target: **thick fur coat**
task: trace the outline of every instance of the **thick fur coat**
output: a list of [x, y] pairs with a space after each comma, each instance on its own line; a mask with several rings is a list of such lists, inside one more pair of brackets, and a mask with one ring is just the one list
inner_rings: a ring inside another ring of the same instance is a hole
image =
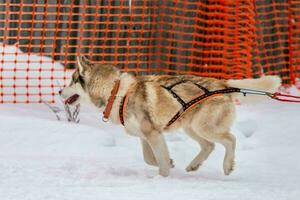
[[150, 165], [158, 166], [160, 175], [165, 176], [169, 176], [170, 168], [174, 167], [172, 159], [170, 159], [166, 142], [162, 133], [182, 127], [186, 134], [196, 141], [200, 145], [201, 150], [186, 168], [186, 171], [195, 171], [208, 158], [209, 154], [213, 151], [215, 143], [219, 143], [223, 145], [225, 149], [223, 168], [225, 174], [228, 175], [234, 170], [234, 164], [236, 140], [230, 130], [235, 118], [235, 99], [240, 97], [236, 94], [226, 94], [210, 98], [195, 106], [167, 129], [166, 125], [182, 106], [163, 86], [168, 86], [182, 80], [188, 80], [189, 82], [182, 83], [172, 88], [184, 101], [188, 101], [204, 92], [193, 83], [195, 83], [211, 91], [233, 87], [264, 90], [270, 92], [275, 92], [280, 85], [279, 77], [269, 76], [258, 79], [230, 80], [222, 80], [186, 75], [173, 76], [165, 75], [156, 75], [136, 77], [126, 73], [121, 73], [119, 69], [111, 65], [91, 64], [85, 57], [78, 57], [78, 69], [73, 73], [72, 80], [69, 86], [65, 88], [60, 92], [62, 97], [67, 99], [71, 97], [75, 94], [79, 95], [78, 99], [71, 104], [75, 104], [82, 102], [87, 102], [92, 104], [101, 110], [103, 110], [108, 102], [111, 91], [114, 86], [115, 80], [120, 79], [120, 87], [118, 92], [114, 101], [110, 119], [113, 123], [120, 124], [119, 115], [119, 107], [122, 99], [129, 91], [128, 101], [124, 115], [126, 133], [140, 138], [143, 149], [143, 153], [145, 162]]

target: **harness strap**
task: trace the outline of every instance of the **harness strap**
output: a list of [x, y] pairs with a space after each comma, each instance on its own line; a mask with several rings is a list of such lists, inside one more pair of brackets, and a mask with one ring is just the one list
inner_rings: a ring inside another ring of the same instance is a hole
[[[181, 99], [177, 94], [170, 89], [163, 87], [166, 89], [182, 104], [182, 108], [178, 111], [168, 123], [165, 128], [169, 127], [171, 125], [179, 119], [182, 115], [195, 106], [210, 97], [218, 96], [222, 94], [233, 93], [237, 92], [241, 92], [242, 91], [238, 88], [228, 88], [220, 90], [212, 91], [213, 92], [208, 91], [203, 94], [199, 96], [199, 95], [194, 98], [190, 101], [186, 103], [182, 100], [182, 102], [181, 103], [179, 99]], [[120, 103], [119, 112], [119, 118], [122, 125], [124, 126], [124, 115], [128, 101], [129, 94], [130, 94], [132, 90], [130, 89], [127, 93], [122, 99]]]
[[209, 93], [210, 91], [206, 88], [196, 83], [193, 84], [195, 85], [199, 88], [202, 89], [205, 93]]
[[164, 88], [169, 89], [169, 90], [178, 85], [189, 81], [190, 80], [182, 80], [180, 81], [168, 86], [164, 86]]
[[276, 100], [284, 102], [289, 102], [300, 103], [300, 96], [299, 96], [284, 94], [277, 92], [273, 94], [270, 97]]
[[183, 106], [173, 117], [167, 124], [165, 128], [169, 127], [171, 125], [175, 122], [186, 112], [192, 108], [205, 100], [210, 97], [218, 96], [222, 94], [226, 94], [231, 93], [240, 92], [242, 91], [238, 88], [225, 88], [227, 89], [223, 89], [210, 92], [209, 91], [204, 94], [201, 95], [196, 97], [184, 105]]
[[161, 85], [161, 87], [162, 87], [172, 94], [175, 99], [184, 107], [186, 104], [186, 103], [177, 93], [172, 90], [173, 88], [174, 87], [180, 84], [188, 82], [192, 82], [195, 85], [200, 89], [204, 91], [204, 93], [209, 93], [209, 90], [206, 88], [190, 80], [182, 80], [180, 81], [168, 86], [165, 86]]
[[120, 103], [119, 112], [119, 118], [122, 125], [124, 126], [124, 115], [126, 107], [128, 100], [128, 94], [126, 94], [122, 99]]
[[129, 97], [129, 96], [132, 92], [135, 85], [134, 83], [133, 85], [131, 85], [124, 97], [122, 99], [120, 103], [119, 110], [119, 119], [122, 125], [124, 126], [125, 122], [124, 120], [124, 116], [126, 109]]
[[205, 93], [210, 91], [206, 88], [190, 80], [182, 80], [180, 81], [168, 86], [161, 86], [168, 90], [170, 90], [174, 87], [180, 84], [188, 82], [191, 82], [199, 88], [203, 90]]
[[176, 94], [178, 93], [176, 93], [169, 87], [161, 86], [164, 88], [173, 95], [174, 99], [175, 97], [179, 103], [183, 106], [186, 104], [184, 100], [180, 97]]
[[[182, 80], [169, 86], [161, 86], [172, 94], [182, 106], [182, 107], [173, 117], [167, 124], [165, 128], [167, 128], [179, 119], [182, 115], [195, 106], [202, 102], [208, 98], [221, 95], [221, 94], [236, 93], [242, 93], [245, 97], [247, 93], [248, 94], [261, 95], [269, 96], [271, 98], [279, 101], [300, 103], [300, 96], [296, 96], [278, 93], [271, 93], [263, 91], [249, 89], [231, 88], [227, 88], [214, 91], [210, 91], [204, 87], [192, 81], [188, 80]], [[197, 96], [187, 103], [180, 98], [172, 89], [173, 87], [177, 85], [188, 81], [192, 82], [197, 86], [204, 91], [204, 94]], [[116, 95], [119, 89], [120, 83], [120, 79], [116, 80], [104, 112], [103, 113], [103, 121], [107, 121], [109, 117]], [[122, 125], [124, 125], [124, 115], [128, 101], [129, 96], [132, 92], [133, 89], [136, 84], [133, 84], [129, 89], [125, 96], [121, 100], [119, 108], [119, 118]]]
[[[169, 86], [161, 86], [164, 88], [172, 94], [182, 106], [182, 107], [172, 118], [167, 124], [165, 128], [167, 128], [177, 121], [180, 117], [195, 106], [204, 101], [208, 98], [223, 95], [221, 94], [236, 93], [241, 93], [245, 96], [247, 95], [245, 94], [260, 95], [268, 96], [271, 98], [279, 101], [300, 103], [300, 96], [296, 96], [283, 94], [279, 93], [269, 93], [269, 92], [250, 89], [236, 88], [228, 88], [212, 91], [210, 91], [204, 87], [192, 81], [188, 80], [182, 80]], [[189, 81], [193, 83], [197, 86], [204, 91], [204, 94], [200, 95], [197, 96], [188, 102], [187, 103], [182, 100], [172, 89], [174, 87], [179, 84], [184, 83]], [[131, 87], [123, 98], [121, 102], [120, 101], [119, 114], [120, 121], [124, 126], [124, 114], [126, 110], [126, 106], [128, 102], [128, 97], [131, 92], [133, 87]]]

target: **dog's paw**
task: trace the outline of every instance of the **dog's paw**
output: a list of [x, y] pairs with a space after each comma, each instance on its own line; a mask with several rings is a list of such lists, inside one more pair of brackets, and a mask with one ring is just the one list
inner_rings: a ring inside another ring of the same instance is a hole
[[164, 168], [160, 168], [159, 171], [159, 175], [164, 177], [168, 177], [170, 172], [169, 168], [165, 169]]
[[[157, 167], [158, 165], [156, 161], [154, 160], [145, 160], [145, 161], [148, 165]], [[174, 168], [175, 167], [173, 159], [170, 159], [169, 163], [169, 167], [172, 168]]]
[[174, 168], [175, 167], [173, 159], [170, 159], [170, 163], [169, 164], [170, 168]]
[[190, 164], [190, 165], [186, 167], [186, 171], [189, 172], [198, 170], [198, 169], [201, 165], [202, 164], [193, 165], [195, 164]]
[[230, 175], [234, 169], [235, 163], [236, 162], [233, 161], [229, 162], [225, 164], [224, 165], [224, 174], [226, 175]]

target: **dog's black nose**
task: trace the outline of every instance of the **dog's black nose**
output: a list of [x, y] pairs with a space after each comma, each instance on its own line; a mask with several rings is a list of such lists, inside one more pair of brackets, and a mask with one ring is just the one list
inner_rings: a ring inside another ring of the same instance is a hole
[[60, 89], [58, 93], [59, 93], [60, 96], [62, 92], [62, 88], [61, 90]]

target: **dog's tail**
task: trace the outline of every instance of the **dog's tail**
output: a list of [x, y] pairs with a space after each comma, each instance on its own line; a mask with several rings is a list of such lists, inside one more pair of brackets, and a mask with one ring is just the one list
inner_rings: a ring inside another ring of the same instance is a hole
[[[277, 91], [281, 85], [281, 79], [277, 76], [265, 76], [257, 79], [253, 79], [233, 80], [228, 80], [227, 83], [228, 86], [243, 89], [247, 89], [258, 90], [273, 93]], [[241, 94], [234, 94], [234, 98], [236, 98], [239, 102], [244, 103], [250, 103], [260, 101], [265, 99], [269, 97], [265, 96], [251, 95], [248, 95], [245, 97]]]

